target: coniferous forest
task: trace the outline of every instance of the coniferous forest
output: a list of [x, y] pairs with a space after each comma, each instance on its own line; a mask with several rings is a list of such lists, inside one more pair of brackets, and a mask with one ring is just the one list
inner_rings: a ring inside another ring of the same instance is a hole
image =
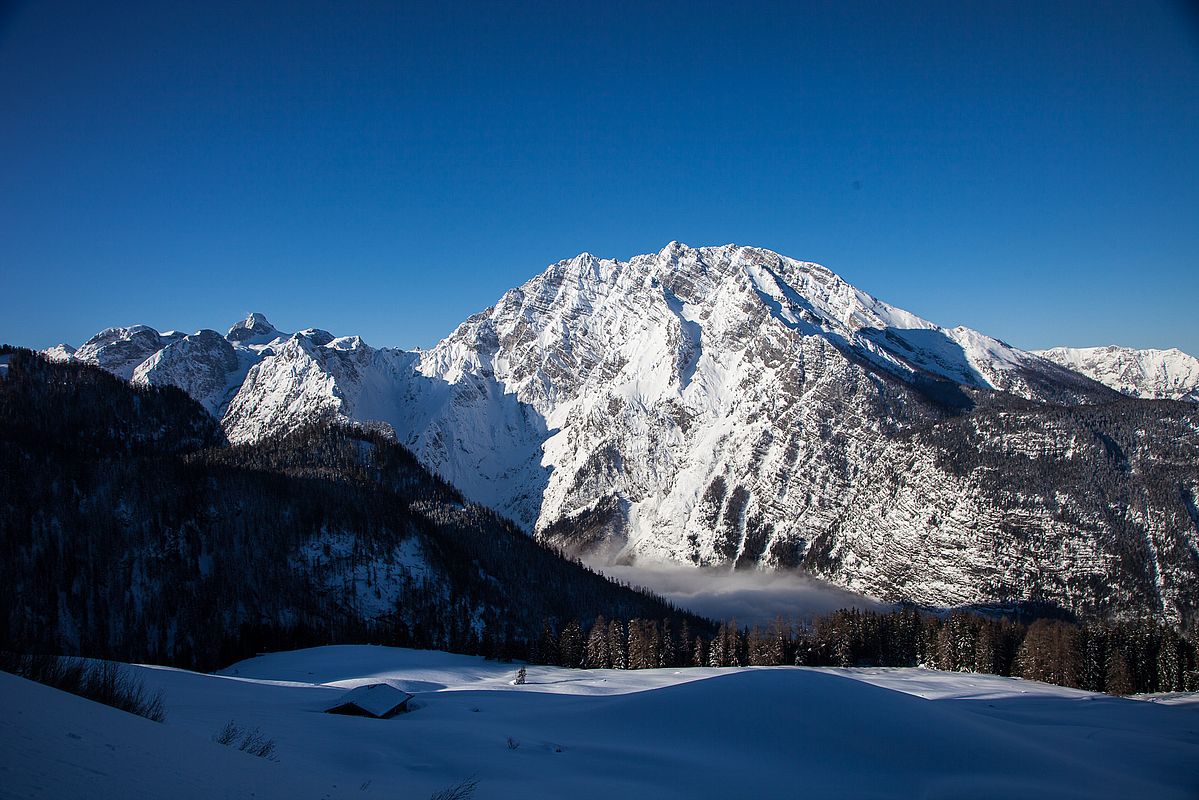
[[778, 617], [768, 625], [739, 626], [734, 619], [723, 623], [712, 633], [674, 626], [669, 619], [598, 620], [586, 629], [576, 620], [557, 627], [547, 622], [529, 652], [530, 660], [544, 664], [575, 668], [644, 669], [666, 667], [821, 666], [844, 667], [918, 667], [1023, 678], [1092, 691], [1121, 694], [1199, 690], [1196, 646], [1170, 627], [1152, 619], [1078, 622], [1044, 617], [1029, 621], [959, 611], [941, 615], [909, 607], [886, 612], [846, 609], [797, 623]]
[[960, 611], [945, 614], [906, 608], [883, 613], [846, 610], [794, 624], [781, 618], [766, 626], [719, 625], [681, 610], [648, 592], [613, 582], [531, 538], [495, 513], [465, 501], [458, 491], [423, 468], [409, 451], [380, 432], [323, 423], [251, 445], [230, 446], [210, 415], [178, 389], [135, 387], [89, 365], [51, 363], [28, 351], [9, 348], [7, 376], [0, 383], [0, 579], [8, 589], [0, 606], [0, 642], [11, 651], [94, 656], [212, 669], [261, 651], [337, 643], [362, 642], [428, 648], [570, 667], [632, 669], [699, 666], [913, 666], [1014, 676], [1114, 694], [1199, 689], [1195, 645], [1167, 625], [1151, 620], [1014, 619]]

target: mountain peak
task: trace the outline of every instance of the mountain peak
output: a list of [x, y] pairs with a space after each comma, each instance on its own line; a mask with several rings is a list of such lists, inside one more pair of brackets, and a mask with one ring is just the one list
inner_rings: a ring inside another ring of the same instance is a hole
[[234, 324], [229, 330], [226, 336], [228, 340], [238, 342], [247, 342], [269, 336], [273, 338], [279, 331], [270, 323], [264, 315], [258, 312], [250, 312], [245, 319]]

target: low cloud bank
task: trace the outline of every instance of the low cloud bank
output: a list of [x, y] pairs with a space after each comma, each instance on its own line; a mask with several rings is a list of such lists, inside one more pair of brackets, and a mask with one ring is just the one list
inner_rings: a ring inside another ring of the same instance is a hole
[[781, 614], [785, 619], [803, 620], [843, 608], [880, 609], [889, 607], [880, 601], [845, 590], [813, 577], [795, 572], [733, 572], [718, 569], [663, 565], [643, 566], [618, 566], [593, 564], [592, 567], [615, 579], [647, 588], [680, 606], [701, 615], [720, 620], [736, 618], [739, 624], [765, 624]]

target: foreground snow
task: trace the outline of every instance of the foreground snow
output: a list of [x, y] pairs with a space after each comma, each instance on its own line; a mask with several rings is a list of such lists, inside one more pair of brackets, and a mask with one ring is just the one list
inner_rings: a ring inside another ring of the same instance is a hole
[[[1194, 797], [1199, 790], [1199, 707], [1176, 695], [1166, 703], [1138, 702], [1009, 679], [908, 669], [822, 670], [792, 668], [586, 671], [531, 667], [526, 686], [510, 685], [516, 666], [442, 653], [377, 647], [328, 647], [265, 656], [239, 663], [217, 676], [147, 666], [138, 670], [149, 686], [166, 692], [167, 722], [162, 726], [9, 676], [0, 674], [0, 797], [152, 797], [422, 798], [473, 775], [480, 782], [475, 798], [600, 798], [813, 797], [827, 798]], [[416, 694], [413, 712], [387, 721], [320, 714], [349, 687], [382, 680]], [[229, 720], [260, 730], [278, 743], [275, 762], [251, 757], [210, 741]]]

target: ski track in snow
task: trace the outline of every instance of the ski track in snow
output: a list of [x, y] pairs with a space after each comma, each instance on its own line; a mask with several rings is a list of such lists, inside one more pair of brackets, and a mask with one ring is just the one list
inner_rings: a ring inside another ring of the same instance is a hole
[[[136, 668], [149, 687], [166, 693], [167, 722], [159, 725], [7, 675], [0, 675], [0, 798], [113, 798], [139, 797], [422, 798], [473, 775], [480, 782], [475, 798], [685, 798], [752, 797], [885, 798], [1183, 798], [1199, 794], [1199, 706], [1194, 695], [1154, 696], [1140, 702], [1012, 679], [914, 669], [834, 669], [770, 668], [621, 671], [529, 667], [527, 686], [510, 685], [517, 666], [436, 652], [365, 646], [340, 646], [271, 654], [235, 664], [216, 676], [151, 666]], [[416, 694], [411, 713], [383, 721], [321, 714], [350, 687], [381, 680]], [[230, 719], [277, 741], [276, 761], [265, 761], [216, 744], [210, 740]]]

